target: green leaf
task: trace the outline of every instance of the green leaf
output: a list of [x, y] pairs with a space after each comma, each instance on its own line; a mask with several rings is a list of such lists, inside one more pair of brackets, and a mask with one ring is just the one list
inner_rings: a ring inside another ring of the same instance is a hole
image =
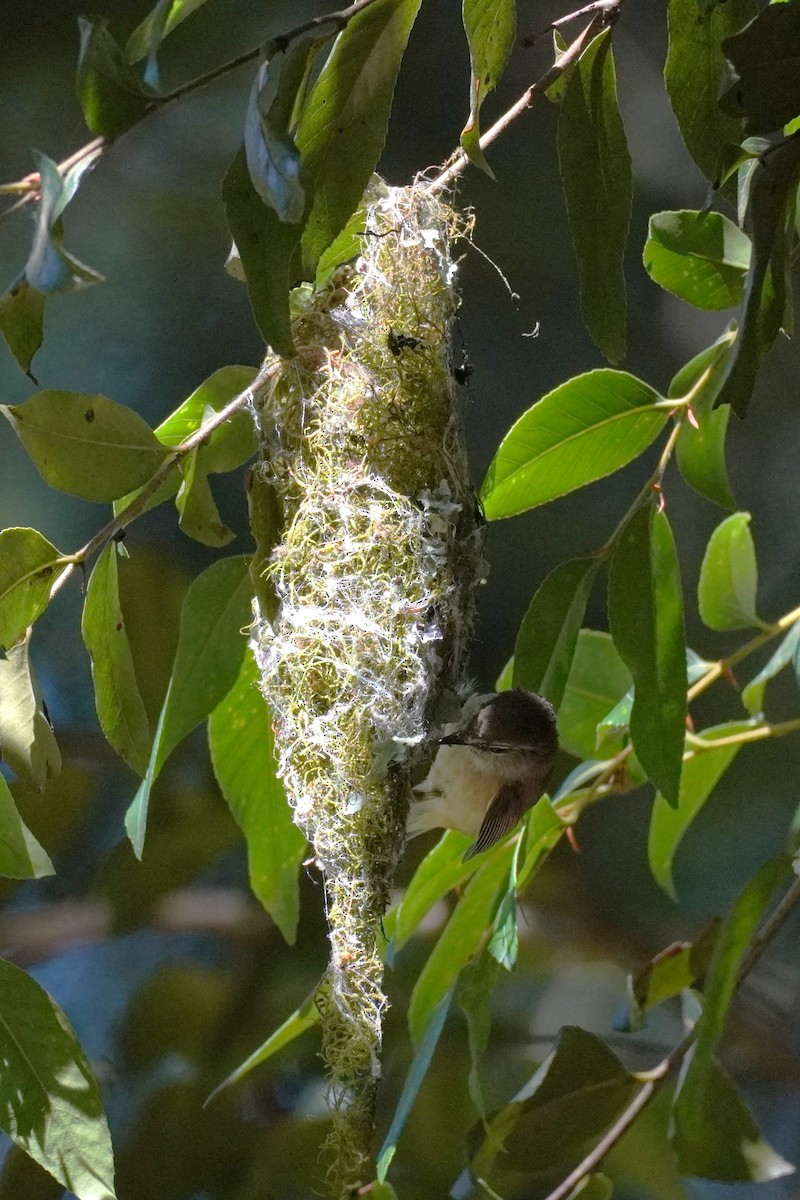
[[396, 1145], [426, 1074], [446, 1019], [453, 992], [452, 987], [440, 1000], [431, 1014], [429, 1022], [422, 1033], [386, 1137], [377, 1157], [377, 1172], [378, 1180], [383, 1183], [396, 1150]]
[[337, 236], [359, 204], [383, 148], [397, 74], [420, 0], [378, 0], [354, 16], [337, 38], [332, 51], [302, 111], [295, 139], [313, 195], [302, 242], [304, 267], [309, 278], [313, 278], [319, 258]]
[[653, 214], [650, 218], [648, 236], [643, 255], [645, 269], [654, 281], [667, 291], [700, 309], [719, 310], [738, 305], [742, 300], [751, 254], [750, 240], [733, 222], [719, 213], [707, 211], [681, 210]]
[[214, 710], [209, 719], [209, 742], [214, 772], [226, 801], [244, 834], [247, 845], [250, 885], [289, 943], [294, 944], [299, 910], [299, 869], [306, 847], [306, 840], [292, 820], [292, 813], [283, 786], [278, 778], [271, 715], [258, 684], [259, 672], [252, 653], [248, 648], [235, 686]]
[[468, 1082], [470, 1097], [479, 1116], [484, 1120], [486, 1115], [483, 1090], [480, 1075], [480, 1065], [482, 1057], [488, 1045], [491, 1027], [491, 1000], [498, 976], [500, 964], [491, 953], [485, 953], [475, 961], [467, 965], [462, 973], [457, 992], [459, 1005], [463, 1011], [467, 1024], [470, 1059], [470, 1071]]
[[[648, 839], [648, 859], [651, 871], [656, 881], [671, 898], [676, 899], [676, 894], [672, 876], [672, 865], [675, 854], [688, 828], [700, 811], [716, 785], [738, 753], [741, 746], [735, 744], [700, 752], [695, 747], [692, 754], [683, 764], [680, 792], [677, 807], [672, 807], [662, 795], [656, 795], [651, 817]], [[750, 722], [743, 721], [724, 724], [706, 729], [698, 736], [706, 743], [733, 736], [752, 727]]]
[[726, 68], [720, 44], [723, 39], [741, 28], [757, 11], [757, 0], [728, 0], [724, 3], [698, 4], [698, 0], [668, 0], [669, 48], [664, 72], [668, 95], [687, 149], [708, 180], [718, 181], [724, 145], [741, 141], [740, 124], [719, 110], [717, 99]]
[[705, 976], [719, 930], [719, 920], [712, 920], [701, 932], [695, 942], [675, 942], [653, 957], [636, 976], [628, 976], [628, 1012], [624, 1021], [615, 1022], [615, 1027], [625, 1032], [637, 1032], [645, 1027], [647, 1014], [668, 1000], [678, 996], [686, 989], [693, 986]]
[[[4, 777], [0, 774], [0, 876], [12, 879], [33, 879], [54, 875], [55, 871], [47, 854], [21, 819], [16, 807], [13, 796]], [[0, 1014], [0, 1042], [2, 1042], [2, 1020]], [[0, 979], [2, 966], [8, 965], [0, 961]], [[0, 1127], [7, 1128], [0, 1119]]]
[[630, 726], [634, 748], [641, 765], [662, 793], [675, 804], [678, 800], [685, 729], [687, 677], [681, 581], [673, 537], [666, 515], [649, 504], [639, 509], [626, 525], [615, 547], [609, 578], [609, 620], [614, 641], [633, 678], [635, 691]]
[[228, 225], [241, 261], [246, 280], [249, 298], [256, 324], [264, 340], [276, 353], [288, 358], [294, 356], [289, 307], [289, 290], [300, 273], [299, 266], [293, 264], [299, 244], [300, 226], [282, 223], [273, 209], [267, 207], [256, 192], [249, 174], [243, 146], [235, 156], [223, 181], [222, 192]]
[[420, 1044], [435, 1010], [456, 980], [461, 970], [480, 944], [486, 928], [493, 919], [500, 899], [500, 892], [508, 875], [511, 847], [505, 846], [505, 854], [492, 859], [479, 868], [467, 885], [417, 980], [409, 1006], [409, 1025], [412, 1041], [416, 1047]]
[[256, 468], [246, 476], [247, 499], [250, 529], [256, 545], [250, 564], [250, 573], [259, 614], [269, 621], [273, 621], [277, 614], [279, 603], [274, 581], [268, 570], [272, 553], [280, 539], [283, 526], [283, 514], [281, 501], [274, 484], [264, 476], [262, 465], [258, 464]]
[[479, 113], [486, 96], [497, 86], [514, 45], [516, 34], [516, 0], [463, 0], [462, 15], [470, 52], [471, 72], [470, 95], [470, 114], [466, 125], [461, 134], [461, 146], [471, 161], [494, 179], [494, 174], [486, 161], [480, 148]]
[[[579, 634], [575, 653], [559, 715], [558, 727], [561, 746], [579, 759], [590, 759], [596, 757], [597, 727], [630, 690], [632, 683], [631, 675], [621, 658], [609, 634], [584, 628]], [[616, 751], [607, 748], [602, 757], [609, 757]]]
[[28, 779], [39, 792], [43, 791], [48, 779], [56, 777], [61, 770], [61, 754], [51, 726], [45, 713], [40, 690], [30, 657], [30, 629], [20, 642], [10, 647], [0, 659], [0, 755], [15, 774]]
[[613, 1193], [613, 1185], [610, 1179], [601, 1172], [584, 1177], [568, 1195], [567, 1200], [611, 1200]]
[[722, 45], [722, 50], [731, 67], [731, 84], [719, 99], [720, 109], [731, 117], [745, 120], [745, 129], [748, 134], [763, 134], [780, 129], [800, 114], [800, 11], [795, 3], [769, 4], [739, 32], [726, 38]]
[[33, 358], [42, 344], [44, 315], [46, 300], [45, 295], [34, 288], [22, 274], [0, 298], [0, 331], [14, 357], [23, 371], [35, 382], [30, 370]]
[[699, 576], [698, 597], [700, 616], [708, 628], [718, 631], [746, 628], [762, 625], [756, 613], [756, 600], [758, 571], [754, 544], [750, 530], [750, 513], [737, 512], [724, 520], [713, 532], [705, 552]]
[[329, 986], [327, 979], [324, 979], [314, 988], [303, 1003], [267, 1039], [259, 1048], [250, 1055], [224, 1080], [210, 1093], [205, 1102], [205, 1107], [220, 1093], [227, 1088], [241, 1081], [251, 1070], [265, 1062], [308, 1030], [319, 1024], [321, 1019], [321, 1007], [319, 1001], [327, 993]]
[[617, 101], [616, 75], [609, 28], [598, 35], [583, 52], [572, 74], [560, 106], [557, 143], [561, 176], [580, 277], [582, 318], [590, 335], [607, 360], [615, 364], [626, 356], [626, 303], [623, 261], [632, 205], [632, 175], [630, 155]]
[[[410, 938], [420, 923], [437, 902], [450, 891], [468, 879], [485, 860], [475, 857], [464, 862], [463, 856], [471, 840], [465, 835], [452, 830], [446, 832], [418, 866], [401, 899], [397, 909], [392, 933], [395, 951], [401, 949]], [[499, 857], [500, 847], [492, 852], [492, 857]]]
[[301, 181], [300, 154], [289, 131], [294, 103], [310, 62], [317, 53], [318, 43], [303, 40], [286, 49], [275, 50], [268, 59], [259, 66], [252, 88], [245, 124], [244, 146], [251, 182], [262, 201], [274, 210], [281, 222], [297, 224], [303, 220], [306, 206], [306, 193]]
[[705, 382], [692, 399], [692, 410], [696, 424], [687, 419], [683, 421], [676, 445], [676, 462], [686, 483], [702, 496], [723, 507], [732, 509], [737, 507], [729, 482], [725, 454], [725, 448], [730, 409], [727, 405], [715, 410], [714, 404], [724, 378], [728, 357], [735, 335], [733, 331], [726, 331], [717, 341], [690, 361], [673, 379], [668, 390], [668, 397], [683, 397], [698, 383], [705, 371], [710, 371]]
[[192, 582], [186, 594], [182, 610], [178, 644], [169, 684], [162, 708], [145, 777], [126, 815], [126, 828], [137, 857], [141, 857], [144, 841], [150, 790], [164, 763], [176, 745], [220, 703], [235, 684], [247, 644], [242, 633], [251, 620], [251, 588], [247, 557], [238, 556], [217, 560]]
[[[764, 1139], [729, 1075], [712, 1058], [707, 1070], [702, 1109], [692, 1114], [690, 1125], [684, 1114], [681, 1100], [682, 1088], [675, 1103], [671, 1143], [676, 1155], [676, 1165], [681, 1174], [722, 1182], [767, 1182], [791, 1173], [796, 1169], [778, 1154]], [[689, 1058], [689, 1072], [693, 1060]]]
[[787, 228], [793, 225], [795, 187], [800, 169], [800, 133], [764, 151], [749, 176], [749, 191], [744, 227], [752, 242], [753, 255], [745, 293], [744, 312], [716, 405], [729, 404], [740, 417], [745, 415], [760, 367], [786, 319], [786, 289], [787, 262], [791, 252], [792, 238], [787, 236]]
[[102, 17], [78, 17], [80, 36], [80, 48], [77, 75], [78, 96], [86, 124], [92, 133], [113, 140], [139, 121], [159, 102], [156, 93], [142, 82], [129, 64], [117, 43], [109, 31], [107, 18]]
[[[339, 267], [360, 256], [366, 232], [366, 217], [367, 209], [366, 202], [362, 201], [339, 234], [320, 257], [317, 265], [314, 283], [315, 292], [320, 292], [330, 283]], [[371, 195], [376, 197], [386, 188], [379, 176], [373, 175], [364, 197]]]
[[504, 1149], [503, 1163], [515, 1169], [540, 1172], [567, 1163], [573, 1165], [625, 1109], [640, 1085], [606, 1046], [592, 1034], [573, 1026], [565, 1026], [561, 1031], [555, 1048], [517, 1096], [490, 1119], [481, 1146], [470, 1163], [473, 1176], [486, 1179], [498, 1153]]
[[767, 682], [773, 678], [786, 666], [796, 658], [800, 644], [800, 621], [797, 621], [790, 629], [766, 664], [742, 690], [742, 701], [748, 712], [754, 716], [759, 715], [763, 710], [764, 695]]
[[223, 523], [213, 497], [204, 464], [203, 447], [197, 447], [181, 460], [180, 469], [182, 479], [176, 500], [180, 528], [185, 534], [206, 545], [217, 548], [227, 545], [235, 536], [232, 530]]
[[130, 767], [141, 776], [145, 774], [149, 757], [150, 737], [146, 711], [140, 694], [120, 601], [117, 547], [112, 543], [106, 547], [98, 559], [88, 584], [81, 626], [83, 639], [91, 658], [96, 708], [102, 730], [109, 743]]
[[102, 276], [63, 250], [63, 231], [61, 217], [65, 208], [77, 189], [85, 166], [62, 177], [56, 162], [34, 150], [33, 155], [40, 178], [40, 194], [34, 238], [24, 272], [29, 284], [40, 292], [49, 294], [75, 290], [103, 281]]
[[13, 527], [0, 531], [0, 648], [8, 650], [47, 607], [52, 587], [61, 573], [55, 566], [62, 553], [35, 529]]
[[573, 559], [560, 564], [547, 577], [536, 592], [523, 619], [516, 639], [514, 655], [513, 686], [536, 692], [546, 697], [557, 710], [561, 705], [587, 603], [599, 564], [597, 559]]
[[155, 55], [164, 39], [183, 21], [201, 7], [207, 0], [160, 0], [153, 9], [131, 34], [126, 45], [125, 55], [128, 62], [133, 63]]
[[500, 445], [480, 490], [487, 519], [494, 520], [515, 515], [564, 495], [612, 473], [638, 457], [660, 433], [668, 417], [666, 408], [656, 407], [662, 397], [646, 384], [627, 373], [603, 368], [573, 378], [546, 395], [517, 420]]
[[45, 480], [52, 486], [85, 499], [100, 502], [114, 500], [148, 480], [168, 454], [146, 422], [134, 411], [103, 396], [54, 390], [39, 392], [19, 406], [0, 405], [0, 411], [6, 416]]
[[11, 963], [0, 961], [0, 1037], [4, 1067], [0, 1080], [0, 1125], [16, 1143], [80, 1200], [114, 1200], [113, 1161], [110, 1139], [97, 1085], [88, 1062], [63, 1012], [32, 978]]

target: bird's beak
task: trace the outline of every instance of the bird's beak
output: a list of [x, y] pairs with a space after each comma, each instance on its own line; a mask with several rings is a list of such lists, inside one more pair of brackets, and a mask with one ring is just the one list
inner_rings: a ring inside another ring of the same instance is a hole
[[441, 738], [439, 742], [440, 745], [462, 745], [466, 744], [463, 731], [456, 731], [456, 732]]

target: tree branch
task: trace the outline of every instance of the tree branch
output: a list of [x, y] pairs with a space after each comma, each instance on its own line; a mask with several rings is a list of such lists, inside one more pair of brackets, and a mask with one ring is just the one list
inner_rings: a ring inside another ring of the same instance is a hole
[[[680, 1064], [694, 1042], [696, 1025], [653, 1070], [642, 1074], [644, 1081], [642, 1086], [626, 1109], [595, 1146], [569, 1174], [544, 1200], [563, 1200], [577, 1184], [596, 1169], [608, 1153], [628, 1130], [652, 1098]], [[800, 902], [800, 879], [795, 879], [774, 912], [755, 936], [742, 960], [736, 982], [737, 988], [752, 970]]]

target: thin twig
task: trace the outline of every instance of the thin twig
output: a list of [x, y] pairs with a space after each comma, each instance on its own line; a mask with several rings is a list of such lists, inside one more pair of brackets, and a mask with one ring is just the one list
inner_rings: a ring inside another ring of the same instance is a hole
[[572, 22], [584, 16], [597, 13], [606, 14], [607, 18], [612, 17], [618, 7], [619, 0], [595, 0], [580, 9], [556, 19], [545, 27], [531, 34], [521, 37], [518, 41], [518, 45], [523, 48], [529, 48], [551, 32]]
[[[582, 32], [556, 60], [540, 79], [533, 83], [503, 115], [480, 137], [481, 151], [494, 142], [520, 114], [530, 107], [537, 95], [547, 90], [579, 58], [589, 41], [614, 19], [622, 0], [609, 0]], [[459, 151], [453, 161], [427, 186], [433, 191], [438, 191], [450, 185], [469, 164], [469, 156]]]
[[[563, 1200], [575, 1186], [594, 1171], [627, 1131], [655, 1094], [678, 1067], [694, 1042], [697, 1026], [695, 1026], [655, 1068], [638, 1076], [644, 1079], [642, 1086], [626, 1109], [595, 1146], [569, 1175], [547, 1196], [545, 1200]], [[796, 879], [770, 917], [755, 936], [741, 962], [736, 983], [737, 988], [760, 959], [768, 946], [800, 903], [800, 879]]]
[[[353, 17], [377, 0], [356, 0], [351, 5], [336, 11], [308, 19], [284, 33], [256, 46], [200, 76], [156, 98], [147, 110], [146, 115], [195, 91], [205, 87], [248, 63], [256, 60], [265, 51], [274, 53], [285, 49], [294, 41], [305, 34], [327, 26], [331, 26], [331, 33], [341, 31]], [[0, 193], [23, 193], [20, 198], [0, 215], [0, 223], [37, 196], [40, 183], [38, 173], [32, 173], [21, 180], [0, 186]], [[88, 143], [57, 165], [62, 176], [73, 166], [89, 157], [99, 157], [111, 144], [107, 139], [99, 137]]]
[[69, 580], [77, 567], [83, 565], [92, 555], [101, 550], [115, 537], [143, 513], [149, 500], [174, 471], [183, 457], [205, 442], [209, 436], [248, 403], [252, 403], [259, 389], [280, 370], [280, 362], [271, 362], [269, 366], [263, 368], [252, 383], [180, 444], [175, 447], [153, 475], [136, 494], [127, 506], [118, 513], [89, 540], [84, 546], [73, 554], [64, 556], [56, 565], [56, 570], [62, 563], [65, 567], [54, 583], [50, 593], [51, 600]]

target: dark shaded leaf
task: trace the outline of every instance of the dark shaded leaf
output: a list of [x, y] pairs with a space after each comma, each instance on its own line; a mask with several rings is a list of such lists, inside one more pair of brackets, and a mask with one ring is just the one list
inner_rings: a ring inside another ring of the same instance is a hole
[[280, 221], [297, 224], [302, 221], [306, 204], [305, 190], [302, 184], [300, 154], [290, 133], [290, 126], [295, 98], [305, 76], [310, 56], [317, 54], [317, 42], [300, 41], [287, 50], [277, 50], [258, 69], [251, 93], [245, 125], [244, 146], [251, 182], [262, 201], [275, 211]]
[[[671, 1140], [680, 1173], [721, 1182], [767, 1182], [791, 1173], [796, 1169], [785, 1160], [765, 1141], [730, 1077], [713, 1058], [707, 1069], [702, 1109], [692, 1112], [691, 1121], [684, 1115], [681, 1089], [675, 1102]], [[690, 1057], [688, 1071], [692, 1070]]]
[[[314, 193], [302, 240], [304, 268], [309, 278], [314, 276], [319, 259], [345, 225], [359, 204], [383, 148], [396, 78], [420, 0], [378, 0], [352, 18], [336, 40], [334, 47], [303, 109], [295, 139], [302, 158], [304, 175]], [[242, 248], [233, 230], [241, 254]]]
[[463, 0], [462, 15], [470, 52], [471, 72], [469, 118], [461, 134], [461, 146], [471, 161], [494, 179], [494, 175], [480, 148], [479, 113], [485, 98], [496, 86], [502, 75], [514, 44], [516, 33], [516, 0]]
[[[28, 879], [41, 878], [54, 875], [55, 871], [47, 854], [21, 819], [12, 794], [4, 777], [0, 773], [0, 876], [12, 879]], [[0, 1001], [2, 992], [1, 967], [6, 965], [0, 959]], [[0, 1019], [0, 1048], [3, 1044], [2, 1023]], [[0, 1117], [0, 1128], [9, 1129]], [[0, 1101], [0, 1112], [6, 1106]], [[0, 1002], [0, 1018], [2, 1015], [2, 1006]]]
[[0, 961], [0, 1037], [4, 1066], [0, 1079], [0, 1124], [13, 1141], [81, 1200], [114, 1200], [112, 1147], [97, 1085], [88, 1062], [63, 1012], [39, 985], [23, 971], [8, 962]]
[[630, 156], [617, 101], [615, 68], [609, 30], [604, 30], [589, 44], [573, 71], [561, 103], [558, 127], [558, 154], [571, 232], [580, 274], [582, 316], [588, 332], [607, 360], [615, 364], [624, 358], [626, 349], [626, 304], [623, 262], [632, 202], [632, 176]]
[[719, 930], [719, 920], [713, 920], [701, 932], [695, 942], [676, 942], [659, 953], [636, 975], [628, 977], [628, 1011], [624, 1021], [615, 1022], [615, 1028], [628, 1032], [637, 1032], [645, 1027], [647, 1014], [666, 1001], [680, 995], [685, 989], [693, 986], [705, 976]]
[[721, 310], [741, 303], [751, 255], [750, 239], [731, 220], [716, 212], [683, 210], [657, 213], [650, 216], [648, 236], [643, 255], [644, 266], [651, 278], [664, 289], [700, 309]]
[[25, 636], [0, 657], [0, 755], [15, 774], [29, 780], [39, 792], [43, 791], [48, 779], [56, 777], [61, 769], [61, 756], [55, 736], [45, 713], [39, 686], [30, 657], [30, 629]]
[[52, 587], [60, 573], [55, 564], [62, 554], [34, 528], [9, 528], [0, 532], [0, 648], [7, 651], [24, 633], [27, 627], [35, 621], [47, 607]]
[[668, 0], [669, 48], [664, 72], [668, 95], [687, 149], [708, 180], [715, 182], [719, 179], [724, 146], [741, 141], [740, 125], [720, 110], [717, 99], [726, 67], [721, 47], [722, 40], [739, 29], [757, 12], [757, 0], [727, 0], [723, 3], [698, 4], [698, 0]]
[[678, 802], [685, 727], [687, 678], [681, 582], [673, 537], [666, 515], [648, 504], [639, 509], [627, 524], [616, 545], [609, 575], [609, 620], [614, 641], [633, 678], [635, 692], [630, 724], [631, 737], [640, 764], [659, 789], [673, 804]]
[[467, 965], [462, 973], [457, 992], [458, 1003], [464, 1014], [467, 1024], [470, 1059], [470, 1071], [468, 1081], [470, 1097], [479, 1116], [484, 1120], [486, 1112], [480, 1074], [480, 1062], [488, 1045], [491, 1028], [491, 999], [498, 977], [500, 965], [495, 956], [485, 952], [474, 962]]
[[6, 293], [0, 296], [0, 332], [22, 370], [36, 383], [30, 371], [32, 359], [42, 344], [46, 296], [32, 287], [24, 276], [19, 277]]
[[727, 405], [715, 410], [714, 405], [727, 368], [727, 360], [736, 334], [729, 329], [713, 344], [694, 358], [673, 377], [667, 396], [679, 398], [686, 395], [700, 380], [705, 371], [709, 371], [706, 381], [692, 399], [692, 409], [696, 425], [687, 419], [682, 423], [676, 446], [676, 461], [684, 480], [697, 492], [720, 506], [733, 509], [737, 507], [729, 482], [725, 454], [725, 448], [730, 409]]
[[793, 227], [794, 207], [792, 200], [800, 166], [800, 134], [795, 134], [763, 153], [749, 176], [749, 192], [744, 227], [753, 244], [753, 256], [746, 286], [743, 316], [716, 405], [729, 404], [739, 416], [745, 416], [758, 371], [785, 320], [787, 255], [791, 252], [792, 239], [787, 237], [787, 226]]
[[497, 1154], [504, 1149], [503, 1164], [519, 1169], [539, 1172], [563, 1164], [574, 1164], [624, 1110], [640, 1085], [606, 1046], [592, 1034], [573, 1026], [564, 1026], [555, 1048], [517, 1096], [491, 1118], [480, 1147], [471, 1162], [471, 1171], [475, 1177], [487, 1178]]
[[120, 603], [117, 548], [113, 542], [103, 550], [94, 567], [87, 589], [82, 620], [82, 637], [91, 657], [96, 709], [102, 730], [109, 743], [137, 774], [144, 776], [149, 758], [150, 738], [147, 716], [139, 690], [125, 623]]
[[[683, 764], [680, 792], [677, 807], [673, 807], [662, 795], [656, 795], [651, 817], [648, 839], [648, 858], [651, 871], [656, 881], [672, 899], [677, 899], [672, 876], [672, 865], [675, 854], [689, 826], [698, 814], [721, 777], [733, 761], [740, 747], [734, 743], [714, 750], [700, 751], [693, 747], [693, 754]], [[743, 721], [724, 724], [706, 729], [698, 736], [704, 741], [712, 742], [735, 735], [751, 727], [751, 723]]]
[[105, 17], [85, 16], [79, 17], [80, 47], [77, 75], [78, 96], [87, 126], [95, 134], [113, 140], [139, 121], [159, 101], [156, 93], [142, 82], [130, 65], [108, 28], [108, 21]]
[[379, 1182], [383, 1183], [396, 1150], [396, 1145], [426, 1074], [446, 1019], [453, 993], [452, 987], [441, 999], [432, 1012], [428, 1023], [421, 1035], [388, 1131], [377, 1157], [377, 1174]]
[[249, 299], [257, 326], [265, 342], [278, 354], [288, 358], [294, 354], [289, 311], [289, 291], [300, 271], [291, 265], [299, 247], [300, 226], [282, 223], [273, 209], [266, 206], [254, 189], [248, 169], [244, 148], [240, 148], [224, 179], [222, 193], [228, 225], [236, 247], [246, 279]]
[[602, 369], [576, 376], [546, 395], [516, 421], [499, 447], [480, 490], [487, 519], [492, 520], [512, 516], [566, 494], [617, 470], [640, 455], [655, 439], [667, 420], [667, 410], [657, 406], [662, 397], [645, 383], [624, 372]]
[[307, 841], [294, 823], [285, 791], [278, 777], [270, 711], [258, 686], [258, 670], [252, 652], [247, 649], [236, 684], [209, 717], [209, 742], [214, 772], [226, 801], [244, 834], [247, 846], [250, 886], [290, 944], [295, 940], [299, 908], [299, 870]]
[[220, 703], [235, 684], [246, 648], [243, 632], [251, 618], [251, 588], [247, 557], [237, 556], [216, 561], [192, 582], [186, 594], [182, 610], [178, 645], [169, 684], [162, 708], [145, 777], [126, 815], [126, 828], [137, 857], [141, 857], [145, 836], [150, 790], [164, 763], [176, 745]]
[[12, 1145], [3, 1161], [0, 1177], [0, 1200], [17, 1200], [24, 1196], [26, 1200], [62, 1200], [64, 1192], [63, 1186], [59, 1183], [17, 1146]]
[[[608, 633], [584, 629], [580, 631], [558, 721], [559, 739], [563, 748], [581, 760], [596, 758], [597, 729], [600, 723], [631, 690], [632, 678]], [[600, 757], [611, 757], [616, 751], [607, 745]]]
[[706, 549], [700, 571], [698, 590], [699, 614], [708, 628], [718, 631], [746, 628], [762, 625], [756, 613], [756, 602], [758, 571], [754, 544], [749, 526], [751, 518], [749, 513], [737, 512], [724, 520], [713, 532]]
[[255, 597], [258, 603], [259, 614], [271, 622], [277, 614], [279, 603], [273, 579], [268, 570], [271, 555], [280, 538], [283, 525], [282, 505], [275, 486], [265, 477], [260, 464], [253, 471], [248, 473], [246, 481], [250, 530], [257, 545], [250, 564], [250, 573]]
[[767, 682], [773, 678], [792, 661], [797, 661], [798, 647], [800, 647], [800, 622], [795, 622], [766, 664], [742, 690], [742, 700], [746, 709], [753, 715], [759, 715], [763, 710], [764, 694]]
[[567, 561], [555, 568], [537, 590], [522, 622], [515, 642], [513, 685], [544, 695], [557, 710], [561, 705], [588, 599], [599, 563], [596, 559], [587, 558]]
[[747, 134], [763, 134], [782, 128], [800, 114], [800, 11], [795, 3], [773, 3], [766, 7], [739, 32], [726, 38], [722, 45], [722, 50], [731, 67], [731, 83], [719, 100], [720, 109], [730, 116], [744, 120]]
[[207, 0], [160, 0], [130, 36], [125, 47], [125, 57], [130, 64], [148, 58], [148, 65], [145, 74], [147, 81], [154, 84], [157, 79], [156, 55], [164, 39], [184, 20], [200, 8]]
[[56, 164], [45, 155], [34, 150], [33, 154], [40, 177], [40, 194], [34, 238], [24, 272], [29, 284], [40, 292], [48, 294], [79, 289], [104, 280], [102, 276], [63, 250], [63, 231], [61, 217], [65, 208], [77, 189], [84, 168], [62, 177]]
[[6, 416], [45, 480], [53, 487], [95, 502], [111, 501], [139, 486], [149, 479], [168, 454], [146, 422], [134, 411], [103, 396], [52, 390], [37, 393], [21, 405], [13, 406], [0, 405], [0, 411]]

